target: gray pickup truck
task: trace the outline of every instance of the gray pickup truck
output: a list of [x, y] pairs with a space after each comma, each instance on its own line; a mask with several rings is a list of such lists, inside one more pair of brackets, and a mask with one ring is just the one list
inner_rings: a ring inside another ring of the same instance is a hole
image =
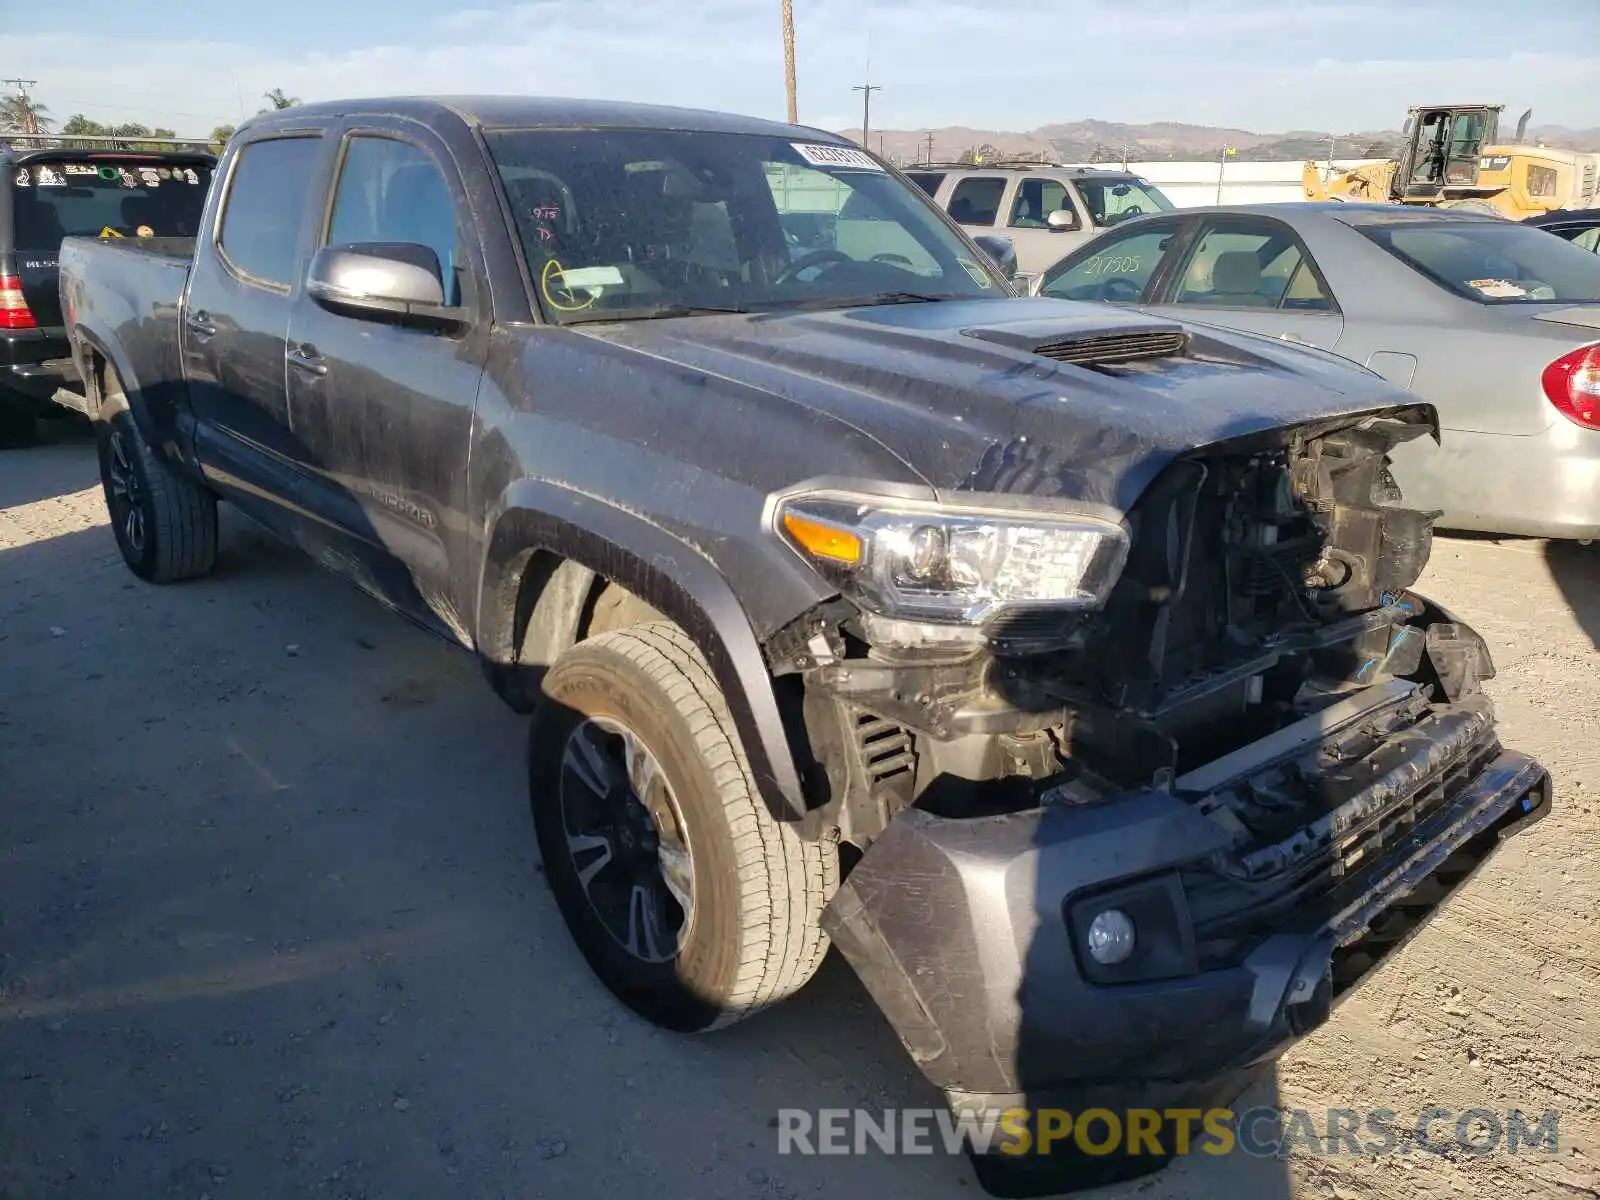
[[914, 183], [824, 131], [699, 112], [586, 102], [482, 99], [324, 104], [254, 118], [229, 143], [194, 241], [68, 239], [61, 254], [62, 306], [95, 423], [112, 530], [131, 570], [156, 583], [206, 574], [214, 558], [222, 499], [478, 659], [502, 698], [532, 716], [529, 761], [534, 825], [556, 903], [596, 974], [636, 1012], [677, 1031], [725, 1026], [799, 990], [832, 944], [851, 962], [921, 1068], [960, 1113], [1209, 1095], [1282, 1052], [1439, 906], [1508, 834], [1548, 811], [1546, 771], [1498, 743], [1484, 643], [1444, 608], [1410, 590], [1429, 554], [1431, 514], [1405, 508], [1385, 466], [1391, 446], [1437, 432], [1432, 411], [1359, 368], [1269, 341], [1087, 304], [1013, 297], [1003, 276]]

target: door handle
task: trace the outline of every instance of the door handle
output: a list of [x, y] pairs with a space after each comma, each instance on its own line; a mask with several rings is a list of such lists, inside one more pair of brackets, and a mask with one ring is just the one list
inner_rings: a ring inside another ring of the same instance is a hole
[[291, 365], [310, 374], [320, 377], [327, 374], [328, 368], [324, 359], [318, 354], [313, 346], [303, 345], [295, 347], [291, 347], [288, 352], [288, 360]]
[[199, 338], [204, 339], [215, 335], [217, 331], [208, 314], [202, 310], [188, 314], [185, 323], [189, 331]]

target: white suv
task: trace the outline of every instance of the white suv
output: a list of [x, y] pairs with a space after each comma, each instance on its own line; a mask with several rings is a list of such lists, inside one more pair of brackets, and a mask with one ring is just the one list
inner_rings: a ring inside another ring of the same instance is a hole
[[970, 234], [1010, 238], [1016, 250], [1018, 276], [1038, 275], [1089, 238], [1129, 217], [1174, 209], [1174, 205], [1153, 184], [1126, 171], [1086, 167], [1060, 167], [1007, 163], [1002, 165], [912, 166], [904, 171]]

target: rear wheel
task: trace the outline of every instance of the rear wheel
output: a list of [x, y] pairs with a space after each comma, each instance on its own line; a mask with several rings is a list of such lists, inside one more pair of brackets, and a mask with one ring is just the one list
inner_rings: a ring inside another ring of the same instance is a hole
[[544, 867], [564, 919], [590, 966], [619, 999], [648, 1020], [674, 1030], [699, 1031], [730, 1024], [794, 993], [812, 976], [828, 948], [819, 914], [837, 886], [838, 855], [832, 842], [808, 842], [771, 816], [758, 794], [723, 697], [700, 653], [677, 625], [659, 622], [606, 632], [572, 647], [548, 672], [530, 736], [531, 799]]
[[218, 534], [216, 497], [200, 484], [173, 471], [169, 465], [152, 454], [129, 411], [123, 410], [108, 420], [96, 421], [96, 434], [103, 488], [114, 535], [127, 566], [142, 579], [160, 584], [207, 574], [214, 566]]

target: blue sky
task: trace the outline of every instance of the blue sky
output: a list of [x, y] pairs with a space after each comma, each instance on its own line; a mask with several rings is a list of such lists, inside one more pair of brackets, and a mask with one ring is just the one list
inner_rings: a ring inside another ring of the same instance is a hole
[[[1410, 0], [1404, 5], [1352, 0], [1149, 0], [1093, 5], [1039, 0], [795, 0], [801, 121], [840, 129], [859, 123], [859, 96], [850, 90], [872, 63], [874, 127], [958, 126], [1020, 130], [1080, 118], [1226, 125], [1266, 132], [1313, 128], [1337, 131], [1396, 127], [1408, 103], [1485, 100], [1505, 102], [1511, 119], [1531, 105], [1535, 122], [1600, 127], [1600, 0], [1514, 9], [1482, 0]], [[0, 20], [2, 73], [36, 78], [35, 95], [59, 118], [80, 111], [96, 120], [159, 123], [193, 134], [257, 109], [262, 92], [274, 86], [308, 99], [400, 93], [502, 92], [650, 100], [782, 117], [784, 104], [779, 0], [705, 0], [683, 4], [612, 0], [471, 1], [452, 12], [433, 0], [285, 0], [201, 7], [176, 0], [75, 0], [55, 6], [9, 4]]]

